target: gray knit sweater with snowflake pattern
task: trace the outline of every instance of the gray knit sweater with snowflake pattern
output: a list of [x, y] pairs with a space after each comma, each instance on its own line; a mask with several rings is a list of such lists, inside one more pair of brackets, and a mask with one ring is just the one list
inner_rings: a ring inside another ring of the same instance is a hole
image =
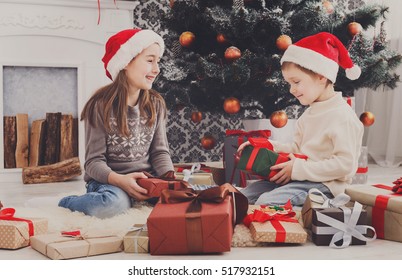
[[[127, 122], [131, 135], [128, 137], [121, 136], [118, 132], [116, 118], [112, 116], [110, 120], [111, 129], [108, 133], [103, 125], [92, 126], [86, 118], [85, 123], [85, 135], [86, 139], [85, 164], [84, 166], [85, 170], [84, 180], [88, 181], [92, 179], [102, 183], [108, 183], [108, 177], [110, 172], [114, 171], [120, 174], [127, 174], [132, 172], [145, 171], [149, 172], [155, 175], [160, 175], [170, 170], [174, 170], [170, 155], [166, 133], [166, 127], [165, 110], [160, 104], [156, 104], [157, 120], [152, 127], [146, 126], [146, 118], [140, 116], [139, 106], [132, 107], [128, 107]], [[102, 124], [101, 116], [98, 111], [96, 122], [98, 124]]]

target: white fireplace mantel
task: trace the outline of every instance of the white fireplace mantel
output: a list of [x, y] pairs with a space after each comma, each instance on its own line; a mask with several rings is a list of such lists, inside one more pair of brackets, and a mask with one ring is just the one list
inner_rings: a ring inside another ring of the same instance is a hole
[[[70, 67], [77, 68], [77, 111], [80, 113], [86, 101], [97, 88], [109, 82], [105, 74], [101, 59], [104, 53], [104, 44], [110, 36], [120, 30], [133, 27], [133, 12], [139, 1], [122, 1], [102, 0], [98, 6], [98, 0], [0, 0], [0, 130], [3, 136], [3, 69], [7, 66]], [[3, 137], [0, 137], [0, 182], [21, 180], [21, 168], [4, 169], [4, 154]], [[84, 129], [81, 121], [79, 127], [79, 157], [83, 164], [85, 151], [84, 138]], [[44, 108], [44, 112], [49, 112], [49, 108]]]

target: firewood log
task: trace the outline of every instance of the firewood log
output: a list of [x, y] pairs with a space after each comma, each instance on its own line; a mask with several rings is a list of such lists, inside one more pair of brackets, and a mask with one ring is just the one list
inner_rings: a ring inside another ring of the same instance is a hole
[[51, 182], [62, 182], [78, 176], [82, 174], [80, 163], [78, 156], [73, 158], [69, 159], [52, 164], [43, 166], [29, 167], [23, 168], [22, 173], [22, 180], [24, 184], [50, 183]]

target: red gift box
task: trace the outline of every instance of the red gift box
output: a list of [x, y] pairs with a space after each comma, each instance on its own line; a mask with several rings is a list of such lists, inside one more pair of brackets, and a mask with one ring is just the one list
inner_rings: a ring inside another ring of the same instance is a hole
[[172, 191], [166, 190], [162, 191], [160, 202], [156, 204], [149, 216], [147, 221], [148, 233], [150, 245], [150, 251], [151, 255], [216, 253], [230, 251], [234, 224], [241, 222], [247, 211], [248, 205], [246, 198], [229, 184], [225, 184], [218, 187], [213, 187], [198, 193], [187, 191]]
[[184, 190], [188, 188], [189, 184], [182, 180], [176, 180], [173, 171], [170, 171], [159, 177], [155, 177], [148, 173], [144, 172], [149, 178], [141, 178], [137, 179], [137, 184], [141, 187], [147, 189], [148, 191], [147, 195], [150, 197], [158, 197], [161, 195], [161, 191], [165, 189], [176, 190]]

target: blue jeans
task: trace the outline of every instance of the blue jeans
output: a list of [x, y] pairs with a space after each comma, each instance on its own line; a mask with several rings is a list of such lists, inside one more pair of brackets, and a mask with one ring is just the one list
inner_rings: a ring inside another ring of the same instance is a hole
[[100, 218], [108, 218], [121, 213], [131, 208], [132, 202], [130, 196], [120, 188], [115, 186], [98, 182], [94, 180], [89, 180], [86, 185], [87, 193], [83, 195], [79, 196], [74, 195], [65, 197], [60, 200], [58, 205], [61, 207], [67, 208], [73, 211], [77, 211], [82, 212], [87, 215], [94, 216]]
[[302, 181], [292, 181], [285, 185], [278, 185], [272, 182], [264, 180], [262, 180], [253, 183], [240, 191], [248, 198], [250, 204], [263, 205], [284, 205], [289, 199], [293, 207], [294, 206], [302, 206], [304, 203], [308, 195], [308, 191], [312, 188], [316, 188], [326, 195], [327, 197], [332, 198], [333, 196], [330, 190], [323, 184], [318, 182]]

